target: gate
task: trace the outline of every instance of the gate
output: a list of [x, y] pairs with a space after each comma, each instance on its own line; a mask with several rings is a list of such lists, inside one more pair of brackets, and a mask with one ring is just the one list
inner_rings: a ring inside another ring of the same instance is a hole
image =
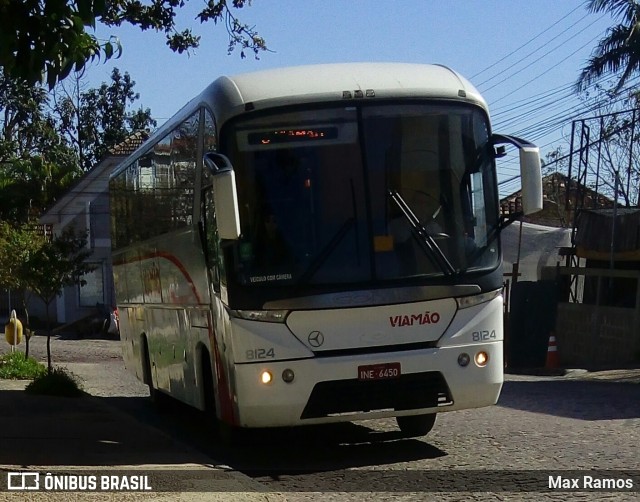
[[557, 309], [557, 284], [553, 281], [520, 281], [513, 284], [510, 293], [509, 340], [507, 358], [507, 367], [512, 368], [540, 368], [545, 367], [549, 337], [555, 328]]

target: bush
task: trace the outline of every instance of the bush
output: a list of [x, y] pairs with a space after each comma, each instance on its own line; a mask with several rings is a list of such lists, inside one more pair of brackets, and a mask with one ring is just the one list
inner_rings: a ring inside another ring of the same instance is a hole
[[0, 356], [0, 379], [33, 379], [43, 375], [47, 372], [46, 367], [31, 357], [26, 358], [24, 353], [17, 351]]
[[75, 375], [62, 368], [54, 368], [51, 372], [47, 372], [35, 378], [26, 388], [26, 392], [34, 394], [49, 395], [72, 397], [78, 397], [84, 394]]

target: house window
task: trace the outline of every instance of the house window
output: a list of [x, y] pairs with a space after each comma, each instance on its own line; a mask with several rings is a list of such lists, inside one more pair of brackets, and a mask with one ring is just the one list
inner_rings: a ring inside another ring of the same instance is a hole
[[104, 304], [104, 293], [103, 272], [102, 263], [97, 263], [94, 271], [83, 274], [82, 279], [87, 282], [84, 286], [79, 286], [79, 305], [82, 307], [94, 307], [98, 304]]

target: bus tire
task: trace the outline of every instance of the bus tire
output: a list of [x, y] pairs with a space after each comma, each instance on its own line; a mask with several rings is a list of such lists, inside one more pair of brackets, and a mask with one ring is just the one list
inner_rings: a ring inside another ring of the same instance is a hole
[[201, 353], [201, 372], [203, 389], [204, 409], [205, 415], [210, 419], [217, 420], [215, 397], [215, 392], [213, 380], [213, 374], [210, 359], [208, 351], [203, 349]]
[[215, 389], [213, 379], [213, 373], [209, 354], [206, 350], [202, 350], [201, 361], [202, 380], [204, 400], [204, 411], [206, 419], [213, 425], [215, 432], [216, 440], [224, 446], [231, 446], [237, 443], [239, 438], [238, 428], [228, 424], [218, 419], [216, 411], [215, 394]]
[[409, 437], [419, 437], [428, 434], [432, 429], [436, 420], [436, 414], [432, 412], [432, 414], [401, 416], [396, 417], [397, 424], [404, 436]]
[[218, 439], [221, 445], [228, 447], [236, 446], [242, 443], [242, 438], [241, 429], [237, 427], [222, 421], [218, 421], [216, 431]]

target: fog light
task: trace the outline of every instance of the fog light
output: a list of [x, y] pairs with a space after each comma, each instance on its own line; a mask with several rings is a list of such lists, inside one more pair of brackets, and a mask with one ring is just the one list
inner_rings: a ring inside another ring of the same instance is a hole
[[268, 371], [263, 371], [261, 375], [261, 381], [263, 384], [267, 384], [271, 383], [272, 379], [272, 374]]
[[458, 363], [461, 367], [465, 367], [469, 364], [470, 360], [470, 356], [466, 353], [463, 353], [459, 355], [458, 359]]
[[293, 370], [289, 369], [285, 369], [282, 374], [282, 378], [284, 382], [289, 383], [291, 383], [294, 379], [294, 375], [295, 377]]
[[479, 352], [475, 355], [475, 363], [480, 367], [484, 367], [488, 363], [489, 357], [487, 353], [483, 351]]

